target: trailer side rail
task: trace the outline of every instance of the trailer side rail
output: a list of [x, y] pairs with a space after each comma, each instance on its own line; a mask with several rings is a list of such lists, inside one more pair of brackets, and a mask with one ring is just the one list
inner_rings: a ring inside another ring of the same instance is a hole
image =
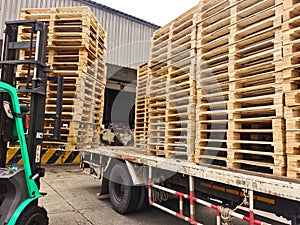
[[299, 193], [300, 187], [300, 181], [296, 179], [291, 179], [283, 177], [277, 178], [263, 174], [253, 175], [255, 174], [241, 171], [235, 171], [218, 168], [211, 166], [200, 165], [183, 160], [162, 158], [161, 157], [145, 155], [145, 151], [136, 148], [120, 147], [112, 147], [102, 146], [97, 149], [89, 150], [82, 150], [81, 153], [83, 159], [88, 157], [88, 163], [95, 163], [96, 166], [100, 162], [93, 162], [98, 157], [92, 155], [101, 155], [114, 158], [121, 159], [146, 166], [153, 167], [187, 175], [226, 184], [238, 187], [244, 189], [251, 190], [291, 200], [300, 201], [300, 197]]

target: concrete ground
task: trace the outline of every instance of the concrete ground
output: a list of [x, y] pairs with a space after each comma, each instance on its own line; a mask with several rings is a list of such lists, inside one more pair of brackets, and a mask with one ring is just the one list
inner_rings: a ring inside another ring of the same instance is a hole
[[[70, 166], [52, 166], [46, 167], [46, 175], [42, 180], [41, 192], [48, 192], [47, 196], [40, 200], [40, 205], [44, 206], [47, 210], [50, 221], [50, 225], [109, 225], [113, 224], [118, 225], [122, 225], [126, 224], [131, 225], [155, 225], [159, 224], [166, 225], [187, 225], [187, 223], [155, 208], [150, 208], [147, 210], [142, 212], [138, 212], [125, 216], [116, 213], [111, 207], [109, 199], [99, 200], [96, 195], [98, 193], [99, 185], [99, 181], [94, 179], [81, 171], [78, 165], [74, 165]], [[196, 211], [200, 211], [202, 216], [199, 220], [205, 225], [215, 225], [215, 213], [213, 210], [205, 208], [201, 208]], [[234, 220], [234, 225], [243, 225], [248, 223], [246, 223]], [[273, 225], [280, 225], [283, 223], [272, 222]]]
[[41, 191], [49, 194], [40, 200], [40, 205], [44, 206], [47, 210], [50, 221], [50, 225], [112, 225], [110, 224], [122, 225], [126, 224], [131, 225], [153, 225], [162, 224], [183, 225], [187, 223], [151, 207], [149, 210], [125, 216], [116, 213], [111, 207], [109, 199], [99, 200], [96, 195], [99, 190], [99, 181], [94, 179], [81, 171], [78, 166], [54, 166], [46, 167], [46, 175], [42, 181]]

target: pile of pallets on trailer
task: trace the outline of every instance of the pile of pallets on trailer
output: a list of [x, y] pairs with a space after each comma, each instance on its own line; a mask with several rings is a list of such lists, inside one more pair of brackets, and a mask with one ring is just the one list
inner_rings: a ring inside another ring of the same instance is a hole
[[192, 159], [194, 151], [195, 130], [191, 121], [195, 120], [195, 110], [196, 96], [195, 87], [196, 83], [195, 74], [195, 42], [196, 34], [194, 29], [196, 25], [197, 7], [196, 6], [169, 24], [154, 33], [149, 65], [149, 78], [147, 94], [148, 100], [149, 125], [148, 130], [148, 149], [150, 154], [158, 155], [162, 155], [166, 157], [176, 157]]
[[138, 67], [137, 76], [136, 102], [135, 107], [135, 128], [134, 132], [135, 140], [135, 147], [146, 149], [147, 148], [147, 144], [148, 130], [147, 131], [148, 125], [148, 105], [146, 95], [148, 84], [148, 63], [146, 63]]
[[200, 124], [197, 128], [196, 162], [205, 162], [232, 168], [239, 168], [284, 175], [286, 164], [284, 147], [283, 92], [281, 87], [282, 77], [280, 70], [282, 43], [281, 21], [282, 11], [282, 5], [273, 0], [259, 1], [243, 0], [245, 1], [200, 1], [200, 21], [198, 25], [197, 48], [197, 55], [200, 61], [197, 80], [199, 85], [198, 90], [197, 118]]
[[286, 147], [287, 157], [287, 174], [289, 177], [300, 178], [300, 49], [299, 51], [300, 41], [299, 37], [300, 26], [299, 22], [300, 18], [300, 5], [299, 1], [285, 0], [284, 1], [283, 28], [282, 26], [283, 34], [283, 80], [283, 88], [285, 93], [285, 100], [286, 104], [284, 109], [284, 113], [286, 122], [286, 141], [287, 149]]
[[154, 33], [152, 41], [148, 73], [149, 78], [146, 96], [148, 100], [148, 128], [147, 146], [150, 154], [160, 155], [170, 158], [185, 158], [196, 162], [247, 170], [299, 178], [300, 174], [300, 77], [299, 30], [300, 4], [292, 0], [201, 0], [198, 5]]
[[[51, 142], [45, 142], [48, 148], [56, 148], [62, 145], [64, 149], [73, 150], [79, 146], [85, 148], [98, 146], [100, 141], [100, 129], [102, 122], [102, 118], [104, 103], [104, 92], [106, 80], [105, 55], [106, 50], [105, 41], [106, 35], [104, 30], [95, 17], [89, 7], [69, 7], [67, 8], [52, 8], [36, 9], [34, 8], [22, 9], [20, 18], [23, 20], [36, 20], [45, 22], [48, 26], [47, 65], [50, 69], [49, 77], [61, 76], [64, 78], [62, 116], [61, 139], [57, 143]], [[56, 105], [57, 82], [49, 80], [48, 84], [46, 102], [46, 113], [55, 114], [56, 110]], [[46, 117], [44, 134], [45, 138], [53, 136], [54, 128], [54, 119]], [[20, 33], [19, 38], [26, 39], [29, 34], [25, 27]], [[23, 57], [27, 58], [29, 53], [24, 52]], [[22, 75], [22, 69], [18, 74]]]

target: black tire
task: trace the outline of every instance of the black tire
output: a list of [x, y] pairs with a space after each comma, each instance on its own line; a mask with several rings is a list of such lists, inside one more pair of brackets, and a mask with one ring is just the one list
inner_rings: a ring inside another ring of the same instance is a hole
[[16, 224], [17, 225], [47, 225], [49, 224], [49, 220], [47, 215], [47, 211], [43, 208], [42, 208], [38, 206], [32, 205], [30, 206], [29, 206], [23, 211]]
[[149, 208], [148, 192], [148, 190], [145, 186], [141, 186], [140, 189], [141, 189], [140, 193], [140, 197], [137, 207], [137, 209], [135, 210], [139, 211], [143, 211]]
[[136, 210], [138, 203], [139, 203], [140, 189], [139, 187], [133, 185], [131, 177], [125, 165], [121, 163], [117, 163], [112, 169], [111, 174], [110, 172], [109, 187], [109, 193], [110, 199], [113, 209], [117, 212], [121, 214], [127, 214], [131, 213]]

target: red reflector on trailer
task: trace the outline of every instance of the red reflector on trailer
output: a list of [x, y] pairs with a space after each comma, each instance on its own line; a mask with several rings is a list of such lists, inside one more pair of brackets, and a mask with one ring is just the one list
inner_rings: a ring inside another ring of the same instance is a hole
[[132, 158], [128, 157], [129, 158], [124, 158], [124, 160], [129, 161], [136, 161], [136, 158]]

